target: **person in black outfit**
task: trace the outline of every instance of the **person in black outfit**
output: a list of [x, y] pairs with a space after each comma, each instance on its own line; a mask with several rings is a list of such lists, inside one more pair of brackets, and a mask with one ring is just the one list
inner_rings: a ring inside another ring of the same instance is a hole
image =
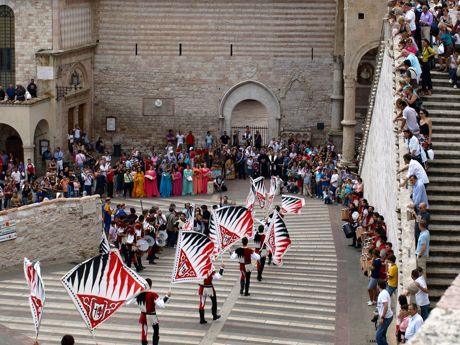
[[27, 85], [27, 90], [30, 94], [32, 98], [36, 98], [37, 96], [37, 86], [34, 81], [34, 79], [31, 79], [31, 80], [28, 86]]
[[18, 84], [16, 87], [15, 93], [16, 95], [16, 100], [21, 101], [25, 101], [26, 97], [25, 99], [26, 90], [25, 89], [22, 85]]
[[222, 145], [226, 145], [229, 144], [230, 138], [227, 134], [226, 130], [225, 132], [224, 130], [222, 137], [221, 135], [220, 140]]
[[207, 236], [209, 233], [209, 224], [211, 216], [211, 214], [208, 210], [208, 208], [206, 205], [202, 205], [201, 207], [202, 211], [202, 222], [204, 225], [204, 230], [203, 234]]
[[254, 136], [254, 144], [255, 148], [260, 150], [262, 146], [262, 137], [259, 131], [260, 130], [256, 130], [256, 132]]
[[4, 90], [3, 89], [2, 85], [0, 85], [0, 101], [3, 101], [5, 98], [6, 94]]
[[269, 160], [267, 155], [264, 149], [262, 149], [260, 154], [258, 158], [258, 160], [260, 167], [260, 174], [266, 178], [269, 178], [270, 176], [270, 171]]

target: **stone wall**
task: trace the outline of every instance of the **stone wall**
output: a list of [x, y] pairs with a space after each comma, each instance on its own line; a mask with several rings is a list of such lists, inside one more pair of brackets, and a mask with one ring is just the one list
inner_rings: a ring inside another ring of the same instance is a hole
[[81, 261], [97, 254], [101, 231], [101, 208], [99, 196], [70, 199], [58, 199], [0, 212], [0, 220], [10, 220], [16, 222], [17, 239], [0, 243], [0, 269], [21, 264], [25, 256], [32, 260], [49, 261]]
[[[126, 148], [163, 142], [168, 129], [187, 131], [192, 129], [202, 144], [205, 133], [209, 128], [217, 137], [224, 121], [219, 117], [220, 101], [227, 91], [238, 83], [248, 80], [260, 82], [275, 94], [281, 107], [280, 131], [299, 130], [313, 127], [316, 131], [316, 122], [324, 122], [327, 129], [330, 125], [330, 96], [332, 92], [332, 65], [335, 4], [334, 0], [296, 1], [268, 1], [263, 0], [237, 1], [169, 1], [144, 2], [113, 0], [101, 0], [96, 10], [95, 26], [99, 41], [95, 58], [95, 126], [108, 143], [119, 142]], [[172, 113], [153, 116], [143, 115], [143, 98], [162, 99], [163, 104], [173, 101]], [[117, 133], [105, 133], [106, 116], [116, 116]], [[179, 55], [179, 43], [183, 54]]]
[[374, 109], [369, 129], [365, 155], [362, 164], [361, 175], [363, 179], [365, 187], [365, 198], [367, 198], [371, 205], [375, 206], [376, 211], [383, 215], [389, 231], [389, 241], [397, 245], [397, 230], [398, 222], [396, 210], [398, 206], [398, 196], [396, 171], [398, 167], [397, 162], [397, 151], [395, 147], [395, 133], [392, 131], [394, 126], [392, 122], [393, 116], [393, 59], [389, 56], [387, 48], [383, 58], [379, 82], [375, 99]]

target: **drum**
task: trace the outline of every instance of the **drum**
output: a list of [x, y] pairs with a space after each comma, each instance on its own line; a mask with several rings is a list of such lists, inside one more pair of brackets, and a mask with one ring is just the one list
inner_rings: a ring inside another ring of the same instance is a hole
[[143, 240], [144, 239], [148, 243], [149, 247], [152, 247], [155, 243], [155, 241], [153, 237], [151, 236], [144, 236]]
[[161, 240], [166, 241], [168, 239], [168, 235], [167, 231], [159, 231], [158, 235]]
[[145, 252], [149, 249], [149, 244], [146, 240], [142, 239], [141, 239], [137, 241], [137, 246], [140, 251]]
[[341, 220], [344, 221], [349, 221], [350, 216], [349, 213], [349, 209], [345, 209], [347, 208], [341, 210]]
[[351, 224], [349, 223], [345, 223], [342, 225], [342, 229], [344, 233], [346, 238], [352, 238], [354, 233], [354, 230]]

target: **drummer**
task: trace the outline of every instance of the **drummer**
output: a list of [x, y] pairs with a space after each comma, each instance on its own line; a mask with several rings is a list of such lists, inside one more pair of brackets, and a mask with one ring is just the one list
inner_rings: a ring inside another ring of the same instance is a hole
[[144, 233], [142, 225], [144, 220], [144, 216], [140, 215], [134, 227], [135, 229], [135, 233], [136, 241], [135, 239], [136, 244], [135, 249], [135, 257], [137, 264], [136, 269], [138, 270], [142, 270], [145, 268], [142, 264], [142, 263], [141, 259], [144, 253], [145, 252], [140, 249], [140, 240], [144, 237]]

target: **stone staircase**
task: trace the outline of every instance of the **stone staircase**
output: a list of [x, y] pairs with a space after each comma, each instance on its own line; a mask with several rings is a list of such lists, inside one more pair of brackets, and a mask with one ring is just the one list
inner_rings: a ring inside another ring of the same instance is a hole
[[430, 204], [431, 223], [429, 227], [431, 236], [430, 251], [430, 257], [427, 264], [427, 272], [429, 292], [431, 301], [437, 302], [456, 276], [460, 273], [460, 173], [460, 90], [452, 88], [447, 73], [432, 71], [433, 85], [433, 96], [423, 98], [424, 106], [429, 112], [433, 122], [433, 137], [432, 141], [435, 154], [435, 160], [431, 161], [428, 172], [430, 183], [427, 191]]

